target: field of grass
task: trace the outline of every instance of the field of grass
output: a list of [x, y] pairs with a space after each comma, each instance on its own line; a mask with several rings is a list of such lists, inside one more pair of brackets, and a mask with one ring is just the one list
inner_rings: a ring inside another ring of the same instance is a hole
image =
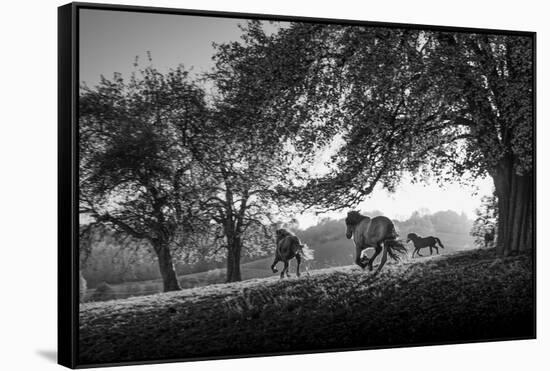
[[255, 279], [233, 284], [220, 284], [168, 293], [111, 301], [81, 304], [79, 335], [80, 362], [87, 364], [110, 362], [187, 358], [281, 352], [296, 352], [339, 348], [368, 347], [507, 338], [526, 338], [534, 336], [532, 257], [526, 254], [495, 260], [494, 250], [470, 250], [447, 255], [409, 260], [396, 264], [388, 264], [377, 277], [352, 266], [317, 270], [298, 278], [280, 280], [275, 277]]

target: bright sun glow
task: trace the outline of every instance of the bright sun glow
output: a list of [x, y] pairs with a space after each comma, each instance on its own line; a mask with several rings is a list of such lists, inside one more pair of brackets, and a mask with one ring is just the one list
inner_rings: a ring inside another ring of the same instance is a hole
[[[432, 184], [413, 184], [404, 182], [397, 188], [395, 193], [391, 194], [377, 186], [372, 194], [356, 208], [365, 212], [372, 210], [379, 210], [392, 219], [405, 220], [415, 211], [424, 209], [431, 213], [446, 210], [452, 210], [458, 213], [464, 212], [471, 220], [474, 216], [474, 210], [480, 205], [482, 196], [489, 195], [493, 193], [493, 183], [491, 178], [480, 179], [471, 187], [462, 186], [457, 183], [450, 183], [443, 187]], [[344, 218], [348, 210], [343, 210], [339, 212], [331, 212], [318, 215], [307, 213], [297, 216], [301, 229], [307, 228], [318, 223], [323, 218]]]

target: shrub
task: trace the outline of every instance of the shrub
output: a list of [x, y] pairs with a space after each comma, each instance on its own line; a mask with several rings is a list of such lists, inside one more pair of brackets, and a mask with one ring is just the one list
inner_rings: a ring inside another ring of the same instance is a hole
[[105, 282], [103, 282], [99, 284], [90, 298], [91, 301], [104, 301], [109, 300], [116, 299], [116, 295], [115, 291], [112, 286]]

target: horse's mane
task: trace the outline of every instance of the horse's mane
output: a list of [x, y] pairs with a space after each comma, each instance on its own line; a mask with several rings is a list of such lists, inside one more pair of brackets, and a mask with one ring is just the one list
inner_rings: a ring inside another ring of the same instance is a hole
[[346, 225], [355, 225], [359, 224], [362, 220], [367, 219], [371, 219], [367, 216], [365, 216], [356, 211], [349, 211], [345, 220]]
[[288, 236], [294, 236], [294, 234], [287, 230], [283, 228], [276, 230], [276, 239], [277, 243], [284, 238]]

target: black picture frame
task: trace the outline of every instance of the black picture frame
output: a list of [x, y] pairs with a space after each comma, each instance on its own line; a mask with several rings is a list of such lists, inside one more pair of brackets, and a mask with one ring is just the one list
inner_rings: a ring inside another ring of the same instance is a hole
[[[193, 15], [226, 18], [240, 18], [264, 20], [306, 22], [325, 24], [338, 24], [434, 30], [442, 31], [513, 35], [530, 37], [533, 42], [533, 109], [536, 113], [536, 32], [473, 28], [452, 27], [429, 25], [320, 18], [199, 10], [75, 2], [58, 7], [58, 363], [69, 368], [82, 368], [206, 360], [311, 353], [307, 351], [262, 353], [217, 356], [213, 357], [181, 358], [94, 364], [84, 364], [79, 361], [78, 350], [79, 275], [78, 270], [79, 263], [78, 248], [79, 237], [78, 232], [79, 221], [78, 210], [78, 143], [79, 51], [79, 10], [86, 9], [180, 15]], [[532, 335], [523, 337], [501, 338], [491, 340], [515, 340], [536, 338], [536, 241], [534, 241], [533, 254], [533, 293], [534, 307]], [[431, 342], [416, 344], [382, 346], [379, 348], [391, 348], [462, 343], [461, 342]], [[373, 349], [378, 347], [356, 347], [326, 350], [318, 350], [314, 352], [334, 352]], [[535, 199], [533, 232], [536, 236], [536, 170], [533, 184]], [[536, 144], [536, 121], [533, 126], [533, 134]], [[481, 343], [492, 339], [479, 339]], [[534, 155], [534, 166], [536, 169], [536, 155]]]

